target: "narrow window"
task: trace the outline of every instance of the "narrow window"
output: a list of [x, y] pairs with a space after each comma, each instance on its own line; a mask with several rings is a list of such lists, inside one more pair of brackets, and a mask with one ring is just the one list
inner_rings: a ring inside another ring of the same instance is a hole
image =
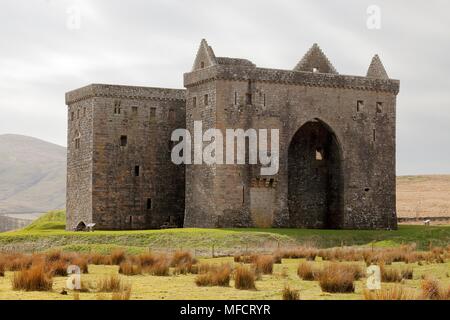
[[323, 150], [319, 148], [320, 149], [316, 149], [316, 152], [315, 157], [317, 161], [322, 161], [323, 159]]
[[86, 107], [84, 107], [83, 110], [83, 116], [86, 116]]
[[126, 135], [122, 135], [120, 138], [120, 146], [124, 147], [127, 146], [127, 137]]
[[121, 108], [119, 107], [115, 107], [114, 110], [114, 114], [117, 115], [121, 114]]
[[274, 186], [274, 179], [272, 179], [274, 178], [270, 179], [269, 186], [272, 187]]
[[202, 60], [200, 64], [201, 68], [204, 68], [205, 66], [205, 64]]
[[205, 94], [204, 97], [204, 104], [206, 107], [209, 103], [209, 98], [208, 94]]
[[140, 166], [135, 166], [134, 169], [134, 176], [139, 177], [140, 175]]
[[169, 121], [174, 121], [175, 119], [175, 111], [174, 109], [170, 109], [169, 111], [168, 118]]
[[263, 94], [263, 106], [266, 106], [266, 94]]
[[72, 122], [74, 119], [74, 112], [71, 112], [71, 117], [70, 118]]
[[137, 114], [138, 112], [138, 107], [132, 107], [132, 110], [133, 114]]
[[156, 109], [155, 107], [151, 107], [150, 110], [150, 119], [152, 120], [156, 118]]
[[357, 112], [363, 111], [362, 110], [362, 109], [364, 106], [364, 101], [360, 100], [358, 100], [357, 103], [357, 108], [356, 106]]
[[193, 97], [192, 102], [193, 108], [196, 108], [197, 104], [197, 100], [196, 97]]
[[77, 119], [81, 118], [80, 117], [80, 109], [78, 109], [77, 112]]
[[245, 204], [245, 186], [242, 186], [242, 204]]
[[234, 95], [234, 104], [237, 105], [238, 98], [237, 93], [235, 90]]
[[376, 105], [376, 112], [378, 113], [382, 113], [383, 109], [383, 103], [381, 102], [377, 102]]
[[248, 105], [252, 105], [252, 95], [251, 93], [247, 93], [246, 96], [246, 104]]
[[373, 129], [373, 141], [376, 141], [376, 131], [377, 130]]
[[78, 137], [76, 138], [75, 139], [75, 149], [79, 149], [80, 147], [80, 138]]
[[147, 204], [146, 206], [147, 210], [153, 209], [152, 208], [152, 199], [150, 198], [147, 199]]

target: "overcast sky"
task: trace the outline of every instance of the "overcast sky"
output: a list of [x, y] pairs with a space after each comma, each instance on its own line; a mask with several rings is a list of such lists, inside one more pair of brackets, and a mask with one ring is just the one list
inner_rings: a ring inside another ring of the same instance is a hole
[[[64, 99], [64, 92], [92, 83], [105, 83], [182, 88], [182, 73], [190, 70], [201, 38], [206, 38], [217, 55], [248, 58], [261, 67], [292, 69], [314, 41], [318, 43], [341, 74], [365, 75], [373, 54], [379, 54], [390, 77], [402, 80], [397, 107], [397, 174], [450, 173], [450, 18], [450, 2], [446, 0], [426, 1], [360, 1], [238, 0], [217, 1], [209, 0], [85, 0], [0, 0], [0, 134], [12, 133], [29, 135], [66, 146], [66, 110]], [[381, 10], [381, 29], [371, 29], [367, 27], [369, 5], [377, 5]]]

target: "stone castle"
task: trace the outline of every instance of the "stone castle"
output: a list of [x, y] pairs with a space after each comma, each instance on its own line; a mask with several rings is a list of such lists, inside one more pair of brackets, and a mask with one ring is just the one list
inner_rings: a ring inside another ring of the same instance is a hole
[[[365, 77], [339, 74], [319, 47], [315, 43], [293, 70], [261, 69], [248, 60], [216, 56], [212, 48], [202, 40], [191, 71], [184, 74], [185, 90], [174, 89], [94, 84], [65, 94], [68, 111], [67, 224], [67, 230], [80, 230], [95, 222], [95, 229], [145, 229], [167, 227], [278, 227], [346, 229], [393, 229], [397, 228], [396, 209], [395, 133], [396, 125], [396, 97], [399, 91], [399, 80], [390, 80], [377, 54], [373, 59]], [[253, 128], [280, 129], [279, 172], [272, 176], [260, 176], [260, 165], [249, 164], [237, 165], [174, 165], [171, 160], [171, 132], [179, 127], [192, 131], [194, 121], [203, 121], [203, 129]]]

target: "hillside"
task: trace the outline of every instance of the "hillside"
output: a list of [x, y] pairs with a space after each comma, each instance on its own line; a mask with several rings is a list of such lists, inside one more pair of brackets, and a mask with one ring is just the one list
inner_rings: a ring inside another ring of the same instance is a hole
[[450, 175], [431, 175], [429, 176], [402, 176], [397, 178], [397, 207], [398, 217], [450, 217]]
[[0, 135], [0, 213], [35, 213], [44, 212], [55, 209], [60, 209], [65, 207], [65, 184], [66, 162], [66, 148], [34, 138], [20, 135]]

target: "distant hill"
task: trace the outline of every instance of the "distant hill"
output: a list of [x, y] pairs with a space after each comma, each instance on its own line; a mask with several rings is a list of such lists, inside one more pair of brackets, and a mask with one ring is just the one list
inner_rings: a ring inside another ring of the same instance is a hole
[[27, 213], [27, 218], [34, 213], [41, 213], [56, 209], [63, 209], [65, 206], [66, 184], [66, 148], [31, 137], [19, 135], [8, 135], [0, 135], [0, 214], [11, 213], [16, 217], [20, 215], [14, 213]]
[[397, 209], [398, 217], [450, 217], [450, 175], [424, 175], [422, 176], [402, 176], [397, 178]]

